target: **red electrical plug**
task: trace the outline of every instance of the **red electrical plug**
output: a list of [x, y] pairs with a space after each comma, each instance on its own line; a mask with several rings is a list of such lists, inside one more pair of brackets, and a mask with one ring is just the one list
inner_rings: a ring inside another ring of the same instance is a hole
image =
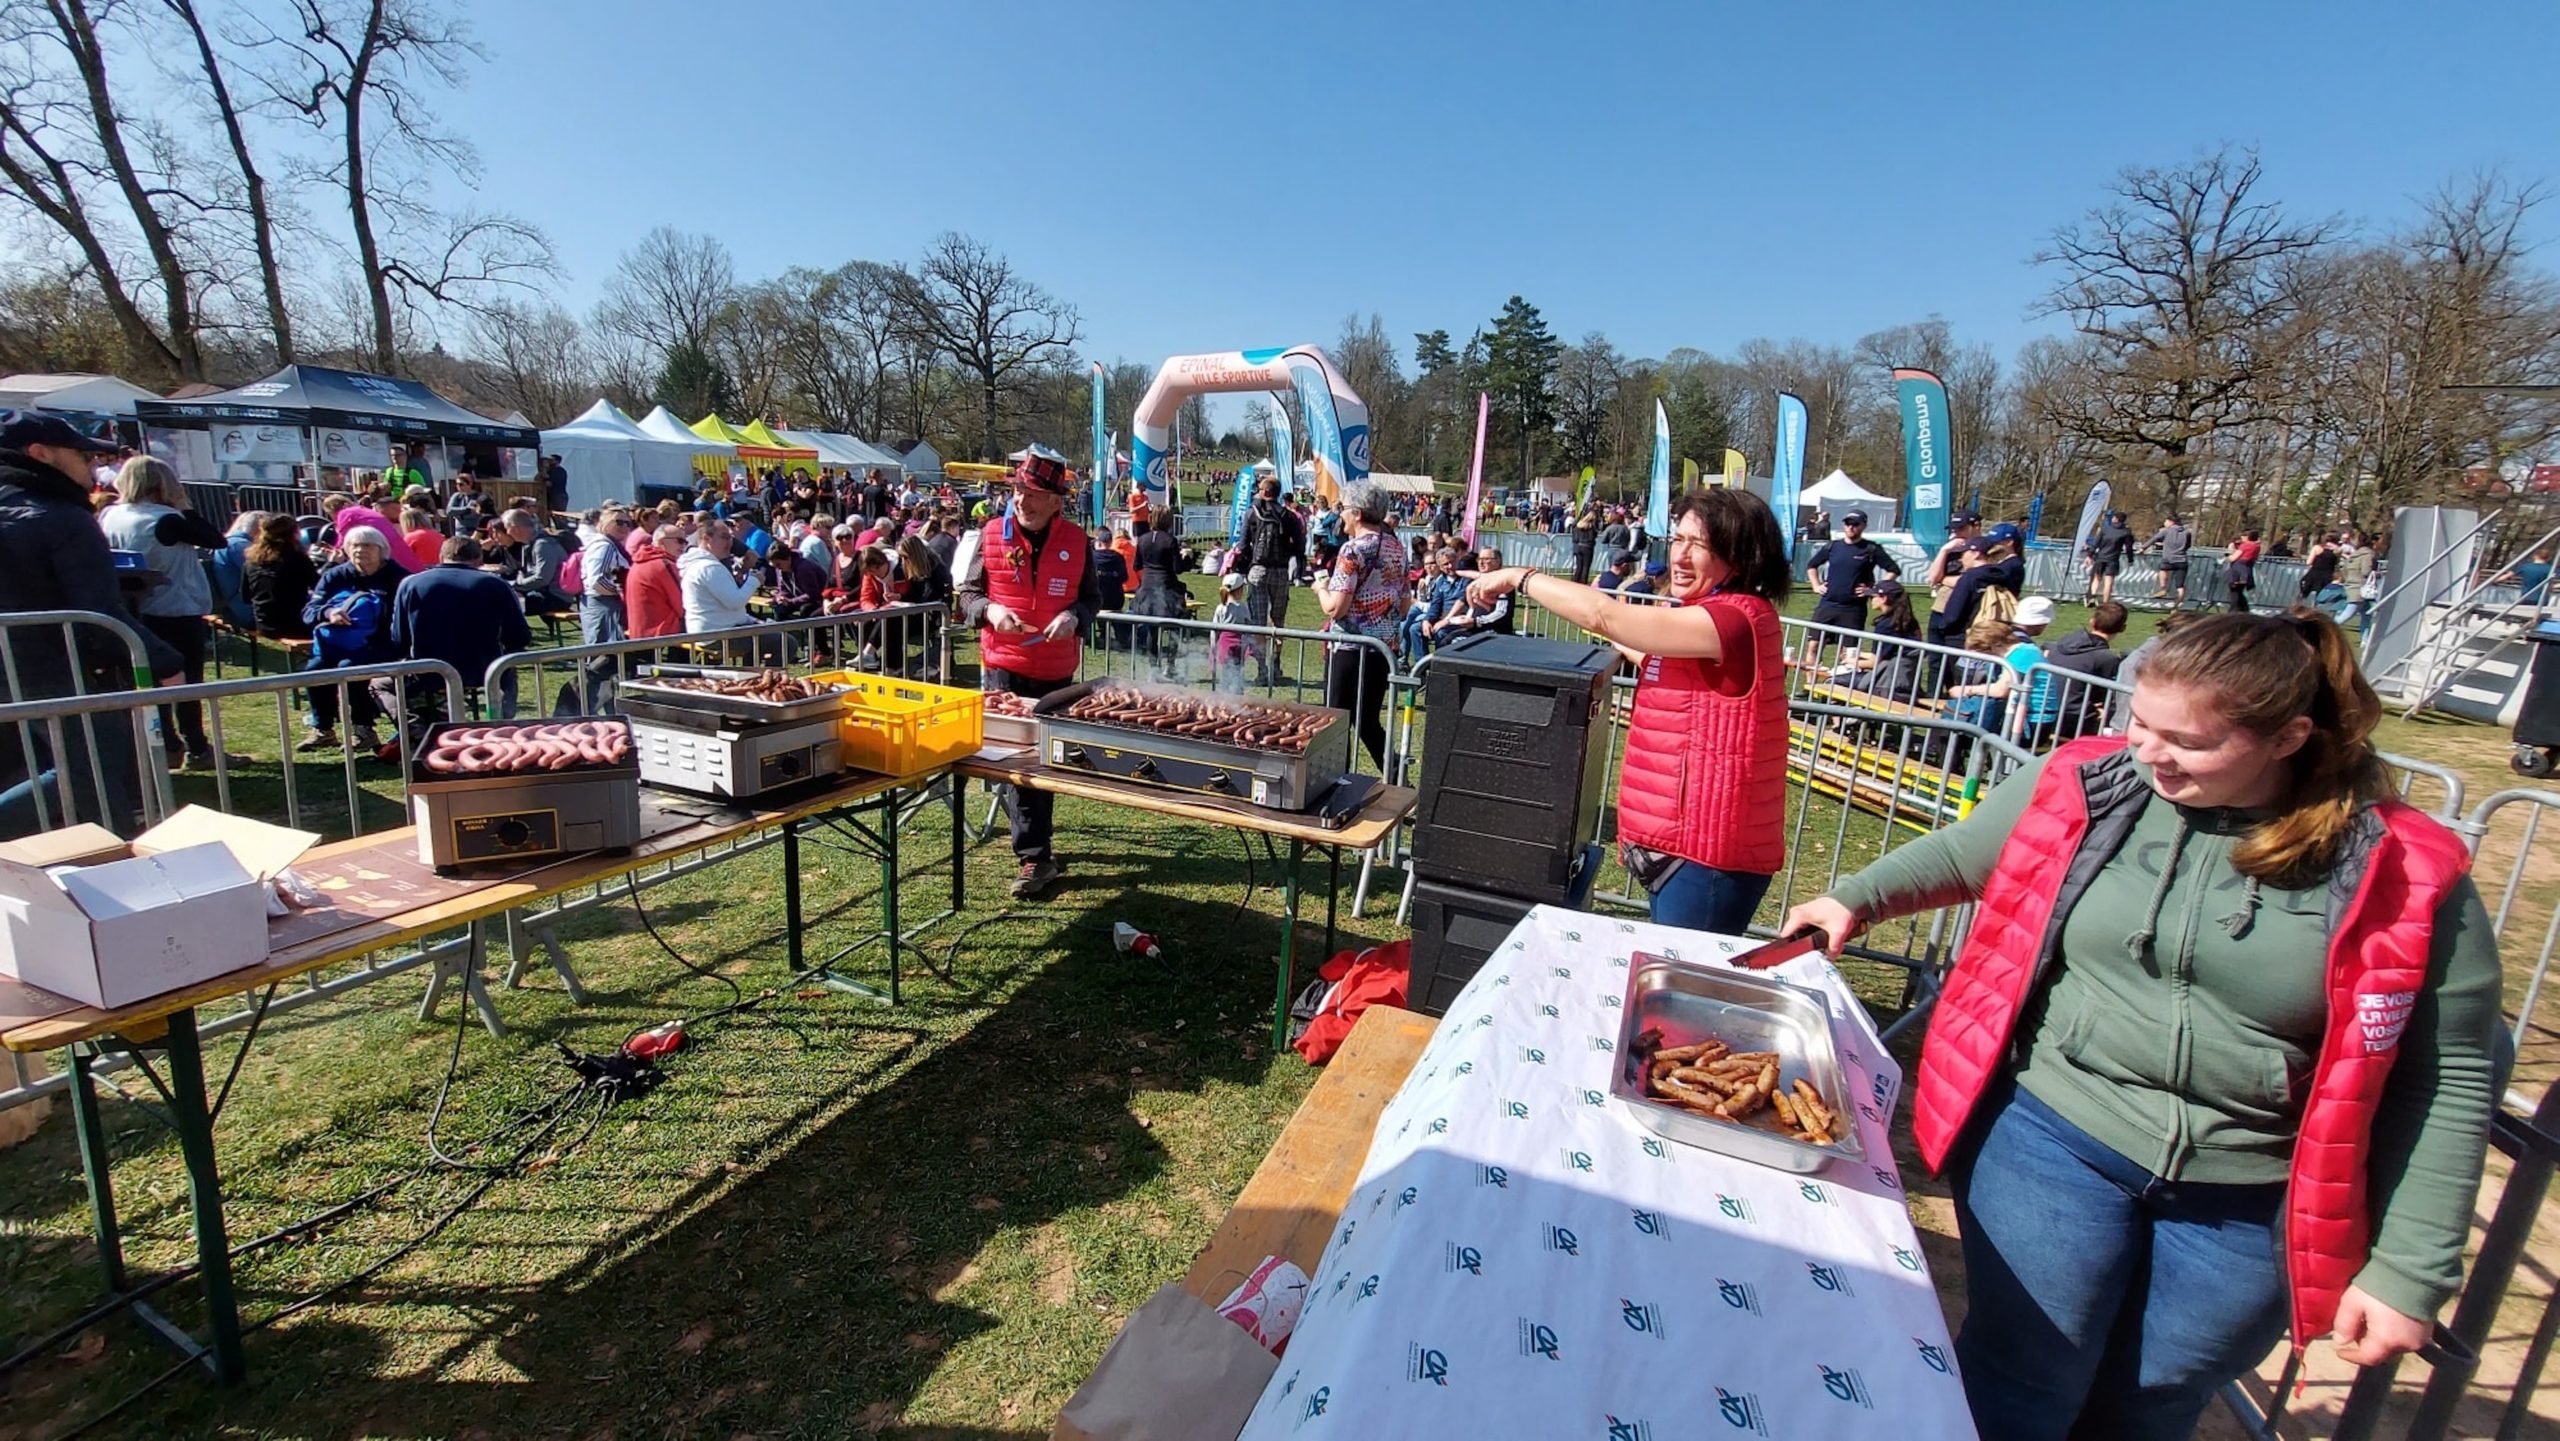
[[685, 1021], [675, 1020], [635, 1034], [623, 1043], [621, 1050], [624, 1055], [636, 1060], [651, 1061], [680, 1050], [686, 1042]]

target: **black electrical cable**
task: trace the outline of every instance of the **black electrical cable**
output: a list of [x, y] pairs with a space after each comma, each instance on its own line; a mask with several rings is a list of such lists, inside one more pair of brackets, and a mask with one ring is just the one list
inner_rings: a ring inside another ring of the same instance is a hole
[[725, 1014], [744, 1005], [745, 993], [734, 979], [697, 964], [678, 951], [656, 929], [641, 901], [634, 874], [625, 874], [626, 887], [636, 915], [651, 938], [677, 963], [696, 976], [719, 983], [729, 990], [733, 998], [733, 1006], [707, 1015]]

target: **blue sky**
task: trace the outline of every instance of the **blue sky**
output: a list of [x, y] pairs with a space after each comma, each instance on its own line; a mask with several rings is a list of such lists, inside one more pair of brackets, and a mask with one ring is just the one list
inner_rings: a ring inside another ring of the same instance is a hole
[[[443, 111], [484, 152], [484, 201], [544, 224], [571, 272], [561, 298], [582, 313], [623, 247], [660, 222], [720, 235], [750, 278], [797, 263], [908, 259], [944, 228], [976, 235], [1083, 312], [1088, 354], [1150, 362], [1168, 353], [1333, 339], [1345, 313], [1377, 311], [1409, 356], [1410, 332], [1444, 326], [1461, 337], [1520, 292], [1569, 340], [1600, 328], [1632, 355], [1796, 335], [1832, 343], [1935, 312], [2003, 352], [2056, 325], [2026, 315], [2040, 282], [2026, 258], [2127, 162], [2174, 162], [2225, 139], [2261, 147], [2272, 193], [2301, 214], [2337, 213], [2375, 232], [2403, 223], [2416, 196], [2474, 167], [2560, 181], [2560, 142], [2536, 90], [2560, 69], [2560, 16], [2548, 3], [2112, 4], [1186, 4], [678, 4], [479, 0], [470, 14], [494, 58]], [[2560, 235], [2560, 207], [2536, 228]]]

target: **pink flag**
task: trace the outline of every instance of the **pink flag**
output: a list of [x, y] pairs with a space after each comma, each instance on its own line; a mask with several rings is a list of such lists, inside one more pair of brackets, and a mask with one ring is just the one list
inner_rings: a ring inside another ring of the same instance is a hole
[[1461, 533], [1465, 544], [1472, 550], [1476, 544], [1477, 522], [1481, 496], [1481, 476], [1489, 411], [1489, 394], [1479, 392], [1479, 413]]

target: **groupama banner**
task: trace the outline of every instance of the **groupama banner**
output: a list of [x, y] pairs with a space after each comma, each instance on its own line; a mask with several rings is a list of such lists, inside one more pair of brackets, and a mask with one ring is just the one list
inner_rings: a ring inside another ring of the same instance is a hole
[[1778, 392], [1770, 506], [1779, 523], [1790, 561], [1794, 559], [1799, 502], [1802, 486], [1809, 415], [1804, 401], [1793, 393]]
[[1945, 544], [1953, 473], [1954, 439], [1944, 384], [1934, 373], [1914, 368], [1896, 368], [1893, 372], [1901, 413], [1906, 455], [1906, 515], [1909, 528], [1922, 548], [1933, 553]]

